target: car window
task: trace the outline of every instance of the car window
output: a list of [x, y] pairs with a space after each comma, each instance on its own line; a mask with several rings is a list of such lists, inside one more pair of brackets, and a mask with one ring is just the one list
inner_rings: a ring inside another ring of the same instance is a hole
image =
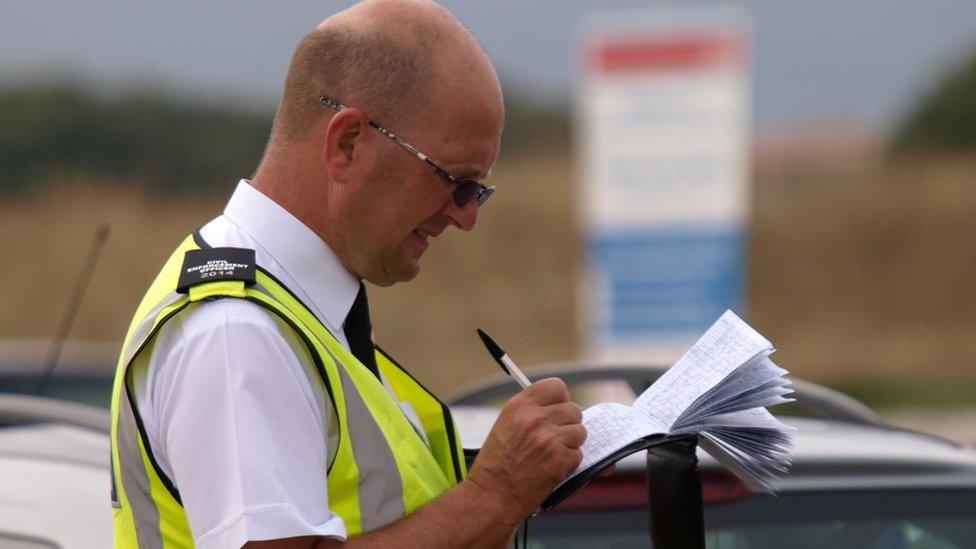
[[57, 549], [59, 546], [53, 542], [36, 538], [23, 536], [8, 532], [0, 532], [0, 549]]
[[[968, 545], [952, 533], [960, 529], [966, 529], [968, 520], [960, 518], [942, 520], [906, 521], [902, 520], [882, 521], [863, 521], [811, 523], [803, 525], [726, 529], [710, 532], [707, 537], [707, 546], [725, 549], [774, 549], [784, 547], [795, 549], [813, 549], [827, 547], [838, 549], [883, 549], [888, 548], [923, 549], [960, 549]], [[973, 526], [968, 526], [971, 535]]]
[[[784, 494], [778, 497], [754, 496], [740, 502], [706, 508], [706, 541], [708, 549], [819, 549], [825, 547], [836, 549], [961, 549], [972, 547], [972, 540], [976, 538], [976, 524], [970, 512], [976, 508], [976, 490], [901, 490], [895, 491]], [[531, 520], [529, 527], [529, 548], [534, 549], [586, 549], [648, 547], [647, 511], [640, 509], [624, 510], [543, 514]]]
[[[636, 398], [636, 394], [629, 383], [622, 379], [593, 379], [567, 382], [572, 400], [584, 408], [603, 402], [617, 402], [622, 404], [631, 405]], [[465, 399], [464, 404], [471, 405], [495, 407], [499, 408], [519, 392], [520, 387], [514, 383], [494, 388], [490, 393]]]
[[[110, 399], [113, 382], [111, 375], [55, 375], [52, 378], [43, 396], [80, 403], [107, 409], [110, 405]], [[0, 367], [0, 393], [31, 395], [37, 395], [38, 376], [4, 372]]]

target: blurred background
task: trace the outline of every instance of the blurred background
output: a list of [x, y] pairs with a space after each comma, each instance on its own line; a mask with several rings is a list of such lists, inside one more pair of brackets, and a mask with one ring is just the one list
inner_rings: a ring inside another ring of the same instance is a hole
[[[851, 393], [896, 422], [976, 444], [976, 53], [976, 4], [970, 1], [756, 2], [735, 2], [751, 19], [752, 51], [749, 88], [748, 207], [743, 316], [778, 347], [777, 362], [797, 375]], [[103, 386], [135, 306], [160, 265], [184, 235], [218, 214], [239, 178], [251, 175], [260, 158], [291, 51], [305, 32], [351, 2], [141, 2], [48, 0], [40, 2], [5, 2], [0, 8], [0, 360], [3, 390], [24, 391], [50, 358], [50, 343], [69, 306], [98, 227], [112, 227], [60, 359], [54, 394], [109, 405]], [[471, 235], [449, 230], [428, 251], [418, 280], [370, 292], [377, 340], [431, 388], [441, 393], [483, 377], [501, 375], [474, 334], [477, 326], [488, 330], [524, 366], [579, 358], [584, 353], [578, 291], [583, 269], [579, 147], [574, 147], [574, 128], [578, 129], [581, 21], [591, 10], [648, 4], [634, 1], [443, 1], [479, 37], [498, 69], [506, 90], [507, 119], [502, 155], [490, 182], [499, 188]]]

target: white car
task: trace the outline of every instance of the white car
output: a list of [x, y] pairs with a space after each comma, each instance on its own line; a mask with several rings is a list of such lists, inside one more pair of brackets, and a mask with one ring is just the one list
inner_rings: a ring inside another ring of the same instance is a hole
[[109, 503], [110, 483], [109, 460], [109, 416], [106, 411], [81, 404], [31, 396], [0, 394], [0, 549], [64, 548], [69, 549], [105, 549], [112, 546], [112, 517]]
[[[797, 403], [771, 409], [785, 422], [796, 427], [794, 464], [790, 472], [775, 485], [779, 496], [756, 494], [704, 452], [698, 452], [707, 547], [719, 549], [976, 549], [976, 450], [940, 438], [887, 426], [870, 408], [847, 396], [814, 384], [793, 379]], [[638, 452], [619, 462], [614, 476], [595, 479], [553, 509], [529, 520], [528, 538], [531, 549], [586, 549], [648, 547], [649, 538], [645, 456]], [[527, 371], [532, 380], [556, 375], [566, 381], [575, 400], [585, 407], [598, 401], [615, 400], [626, 403], [645, 390], [665, 369], [660, 367], [614, 366], [595, 367], [576, 364], [560, 364]], [[450, 401], [465, 448], [479, 448], [498, 413], [498, 407], [520, 389], [510, 378], [499, 378], [461, 391]]]
[[[776, 485], [779, 497], [755, 494], [703, 452], [699, 454], [708, 548], [720, 549], [810, 549], [826, 547], [845, 549], [959, 549], [976, 547], [976, 451], [942, 439], [886, 426], [876, 413], [851, 398], [816, 385], [794, 379], [798, 404], [791, 408], [779, 407], [784, 421], [797, 427], [795, 461], [791, 472]], [[109, 460], [108, 413], [101, 409], [44, 398], [0, 394], [0, 549], [67, 548], [109, 548], [112, 544]], [[620, 461], [614, 476], [596, 479], [555, 508], [531, 519], [528, 538], [532, 549], [585, 549], [644, 547], [649, 546], [645, 460], [639, 453]], [[527, 372], [535, 379], [556, 375], [567, 381], [575, 400], [583, 405], [604, 400], [626, 400], [641, 392], [665, 370], [653, 367], [582, 367], [578, 365], [559, 365]], [[509, 378], [500, 378], [459, 393], [450, 401], [466, 448], [478, 448], [496, 418], [499, 406], [519, 389]]]

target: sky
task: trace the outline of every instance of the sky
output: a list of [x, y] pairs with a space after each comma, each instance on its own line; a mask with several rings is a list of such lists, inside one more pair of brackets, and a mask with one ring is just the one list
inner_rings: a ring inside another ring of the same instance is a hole
[[[276, 101], [291, 52], [301, 36], [328, 15], [353, 3], [348, 1], [268, 0], [153, 1], [135, 0], [0, 0], [0, 83], [64, 73], [103, 90], [126, 90], [134, 86], [159, 87], [174, 94], [269, 108]], [[976, 1], [970, 0], [745, 0], [726, 3], [744, 8], [751, 15], [754, 37], [752, 118], [760, 128], [787, 128], [820, 121], [855, 121], [881, 130], [894, 124], [914, 97], [931, 87], [936, 78], [976, 48]], [[577, 79], [577, 54], [583, 16], [592, 11], [676, 4], [627, 0], [446, 0], [442, 1], [480, 38], [507, 85], [529, 91], [542, 98], [572, 100]], [[707, 6], [714, 3], [686, 0], [683, 5]]]

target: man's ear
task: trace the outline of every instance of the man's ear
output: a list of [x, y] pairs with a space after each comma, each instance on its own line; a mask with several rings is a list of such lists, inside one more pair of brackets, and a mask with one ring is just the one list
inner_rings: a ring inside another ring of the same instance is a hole
[[322, 152], [325, 166], [331, 181], [341, 184], [348, 179], [351, 173], [363, 167], [366, 149], [365, 144], [367, 137], [368, 122], [363, 112], [357, 109], [345, 109], [335, 114], [327, 125], [323, 151]]

